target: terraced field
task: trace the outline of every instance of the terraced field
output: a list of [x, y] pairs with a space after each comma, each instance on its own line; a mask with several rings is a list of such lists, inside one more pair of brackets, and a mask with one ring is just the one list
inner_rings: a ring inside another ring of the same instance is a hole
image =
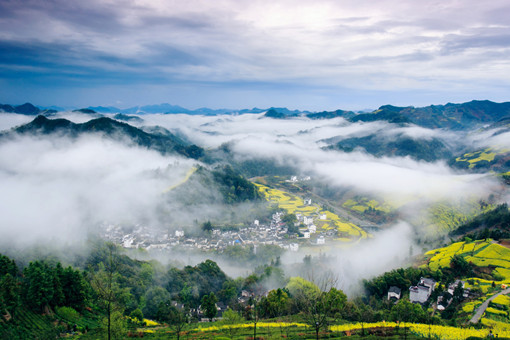
[[307, 217], [314, 217], [314, 223], [317, 227], [317, 231], [325, 231], [333, 229], [337, 229], [338, 235], [337, 240], [345, 242], [353, 242], [368, 237], [368, 234], [363, 230], [352, 223], [345, 221], [335, 214], [329, 211], [315, 205], [305, 205], [303, 199], [297, 196], [281, 190], [270, 188], [262, 184], [254, 183], [258, 187], [259, 191], [267, 200], [273, 204], [277, 204], [280, 209], [284, 210], [288, 213], [300, 214]]
[[346, 200], [342, 206], [348, 209], [361, 213], [363, 213], [371, 208], [375, 211], [380, 211], [385, 213], [389, 213], [395, 209], [392, 206], [386, 203], [382, 203], [377, 201], [373, 199], [369, 199], [364, 197], [354, 197], [356, 198]]
[[435, 270], [449, 266], [454, 255], [459, 255], [464, 257], [466, 261], [471, 262], [477, 266], [486, 267], [490, 266], [495, 267], [495, 271], [503, 277], [502, 283], [510, 283], [510, 249], [493, 242], [491, 239], [484, 241], [477, 241], [468, 243], [464, 242], [460, 242], [454, 243], [446, 247], [433, 250], [426, 253], [425, 255], [430, 257], [428, 264], [429, 269]]
[[493, 242], [491, 239], [486, 241], [477, 241], [468, 243], [462, 242], [454, 243], [446, 247], [433, 250], [426, 253], [425, 255], [430, 257], [427, 265], [431, 270], [435, 270], [449, 266], [454, 255], [460, 255], [467, 261], [482, 267], [489, 267], [494, 268], [493, 274], [499, 275], [501, 279], [495, 281], [478, 278], [472, 278], [468, 280], [471, 284], [465, 285], [469, 288], [479, 288], [485, 294], [489, 293], [492, 289], [493, 282], [498, 286], [502, 284], [510, 285], [510, 249]]
[[505, 148], [495, 147], [490, 147], [483, 150], [475, 151], [476, 152], [467, 153], [461, 156], [456, 158], [456, 162], [467, 162], [470, 169], [475, 167], [479, 162], [484, 161], [489, 163], [493, 161], [497, 155], [508, 153], [510, 150]]
[[[481, 267], [486, 267], [493, 268], [493, 274], [499, 275], [500, 279], [495, 281], [478, 278], [468, 278], [466, 284], [466, 288], [479, 288], [484, 295], [476, 300], [467, 302], [462, 308], [462, 311], [467, 314], [471, 314], [475, 312], [480, 305], [488, 298], [496, 293], [501, 285], [508, 285], [510, 282], [510, 249], [496, 243], [492, 239], [470, 242], [460, 242], [454, 243], [448, 246], [430, 251], [425, 254], [429, 259], [426, 265], [432, 270], [436, 270], [450, 266], [453, 256], [460, 255], [467, 261]], [[481, 320], [481, 323], [489, 327], [501, 329], [510, 330], [510, 323], [508, 311], [510, 307], [510, 297], [503, 295], [499, 295], [493, 300], [485, 312], [484, 316]]]

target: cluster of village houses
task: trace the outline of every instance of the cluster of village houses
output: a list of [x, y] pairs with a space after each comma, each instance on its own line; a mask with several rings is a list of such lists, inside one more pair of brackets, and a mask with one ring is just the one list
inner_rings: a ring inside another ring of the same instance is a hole
[[[425, 304], [429, 299], [436, 286], [436, 281], [430, 278], [425, 278], [421, 277], [417, 285], [409, 287], [409, 300], [413, 303]], [[471, 290], [464, 288], [465, 282], [457, 279], [454, 283], [449, 284], [448, 289], [437, 297], [436, 306], [437, 310], [444, 310], [450, 305], [453, 300], [453, 296], [456, 288], [460, 286], [462, 290], [463, 298], [468, 298]], [[398, 301], [402, 295], [401, 289], [395, 286], [391, 286], [387, 294], [388, 300]]]
[[[242, 290], [241, 295], [237, 298], [237, 302], [241, 305], [246, 306], [250, 304], [250, 299], [255, 298], [259, 298], [262, 296], [268, 296], [269, 291], [262, 292], [262, 293], [256, 296], [253, 292], [246, 290]], [[189, 314], [198, 317], [198, 320], [202, 322], [206, 322], [210, 320], [205, 317], [205, 311], [200, 304], [197, 309], [193, 308], [189, 309]], [[220, 301], [216, 303], [217, 314], [214, 319], [217, 320], [222, 318], [223, 314], [229, 307], [228, 305]], [[176, 301], [172, 301], [172, 305], [181, 310], [185, 310], [185, 305]]]
[[[283, 212], [273, 213], [270, 224], [263, 224], [257, 219], [249, 226], [235, 230], [229, 230], [213, 229], [209, 234], [197, 233], [188, 236], [184, 229], [170, 231], [157, 229], [139, 225], [130, 228], [129, 232], [123, 226], [110, 224], [103, 228], [103, 237], [126, 248], [163, 249], [170, 249], [174, 247], [192, 248], [205, 251], [210, 250], [223, 251], [227, 246], [239, 245], [253, 247], [255, 250], [258, 245], [276, 245], [286, 250], [298, 251], [300, 244], [315, 245], [324, 245], [327, 238], [333, 238], [336, 234], [335, 230], [324, 231], [318, 232], [313, 219], [326, 220], [326, 214], [319, 214], [314, 217], [297, 214], [297, 225], [304, 226], [300, 230], [301, 236], [289, 235], [288, 229], [282, 221]], [[304, 199], [305, 204], [311, 205], [311, 199]]]

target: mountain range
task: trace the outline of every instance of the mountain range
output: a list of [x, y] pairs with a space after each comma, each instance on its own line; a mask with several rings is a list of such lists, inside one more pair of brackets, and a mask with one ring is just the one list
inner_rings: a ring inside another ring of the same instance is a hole
[[[432, 105], [424, 107], [401, 107], [390, 105], [385, 105], [371, 112], [357, 112], [345, 110], [314, 112], [295, 110], [290, 110], [284, 107], [272, 107], [268, 109], [261, 109], [257, 108], [237, 110], [229, 109], [218, 109], [202, 108], [191, 110], [176, 105], [166, 104], [139, 106], [124, 109], [113, 107], [106, 107], [100, 106], [78, 109], [73, 111], [88, 114], [120, 114], [119, 119], [128, 118], [127, 114], [138, 115], [158, 113], [171, 114], [210, 115], [232, 114], [263, 113], [269, 118], [280, 119], [286, 119], [296, 117], [306, 117], [310, 119], [328, 119], [341, 117], [353, 122], [387, 121], [393, 123], [410, 123], [429, 128], [446, 128], [456, 130], [469, 129], [497, 123], [503, 119], [510, 118], [510, 102], [498, 103], [486, 100], [475, 100], [459, 104], [448, 103], [444, 105]], [[35, 116], [40, 114], [48, 116], [57, 112], [56, 105], [48, 108], [34, 106], [31, 102], [16, 106], [5, 104], [0, 104], [0, 112], [14, 113]]]

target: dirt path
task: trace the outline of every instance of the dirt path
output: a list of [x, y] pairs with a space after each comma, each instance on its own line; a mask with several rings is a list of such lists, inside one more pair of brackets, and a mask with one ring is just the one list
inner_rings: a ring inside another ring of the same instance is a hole
[[477, 323], [480, 319], [487, 308], [490, 302], [498, 296], [504, 294], [506, 294], [505, 295], [510, 293], [510, 288], [508, 288], [492, 296], [482, 303], [482, 305], [478, 308], [476, 312], [473, 316], [469, 321], [471, 323]]

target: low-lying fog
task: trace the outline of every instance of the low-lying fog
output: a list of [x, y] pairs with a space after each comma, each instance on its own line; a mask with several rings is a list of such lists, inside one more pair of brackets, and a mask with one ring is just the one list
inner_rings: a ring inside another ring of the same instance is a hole
[[[161, 198], [165, 190], [181, 182], [193, 166], [201, 163], [179, 156], [163, 156], [157, 152], [92, 135], [74, 139], [52, 136], [21, 136], [0, 142], [0, 235], [2, 246], [29, 247], [38, 244], [81, 244], [91, 230], [103, 222], [161, 224], [161, 209], [173, 204]], [[294, 166], [297, 174], [305, 173], [334, 187], [351, 187], [362, 193], [369, 193], [390, 201], [413, 201], [413, 209], [430, 202], [463, 198], [482, 199], [499, 189], [497, 181], [490, 174], [473, 174], [451, 169], [445, 161], [430, 163], [414, 160], [408, 157], [374, 157], [360, 150], [349, 153], [321, 149], [327, 144], [323, 140], [365, 136], [375, 133], [388, 138], [401, 133], [416, 138], [428, 139], [437, 138], [449, 145], [467, 145], [476, 146], [493, 145], [510, 146], [506, 134], [485, 136], [457, 134], [450, 131], [425, 129], [415, 126], [399, 126], [383, 122], [363, 123], [350, 123], [341, 118], [326, 120], [311, 120], [304, 118], [281, 120], [266, 118], [261, 114], [211, 116], [153, 114], [140, 116], [144, 121], [137, 126], [160, 126], [184, 136], [191, 142], [209, 150], [228, 142], [238, 159], [271, 158], [282, 164]], [[413, 243], [418, 229], [409, 221], [402, 221], [377, 234], [374, 238], [344, 250], [327, 253], [336, 259], [333, 268], [340, 275], [342, 288], [354, 291], [353, 282], [399, 266], [408, 261], [410, 253], [422, 250]], [[33, 117], [9, 114], [0, 114], [0, 129], [5, 130], [31, 121]], [[186, 211], [182, 206], [170, 211], [183, 216], [171, 220], [201, 219], [200, 211], [208, 218], [211, 212], [201, 210]], [[79, 123], [89, 120], [90, 116], [74, 113], [61, 113], [57, 115]], [[246, 271], [229, 268], [229, 274], [235, 276]], [[291, 264], [298, 257], [284, 256], [285, 262]]]

